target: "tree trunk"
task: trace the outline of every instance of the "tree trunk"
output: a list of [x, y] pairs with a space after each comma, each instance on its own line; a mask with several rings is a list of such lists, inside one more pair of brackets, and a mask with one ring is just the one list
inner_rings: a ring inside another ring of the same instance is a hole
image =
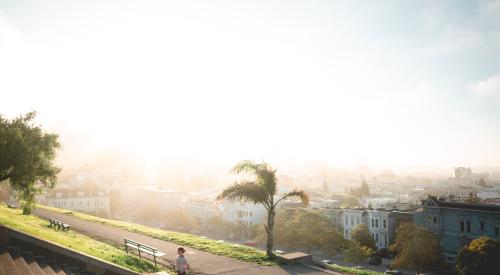
[[268, 218], [266, 230], [268, 236], [267, 241], [267, 247], [266, 252], [268, 257], [271, 257], [273, 254], [273, 249], [274, 241], [273, 234], [274, 220], [274, 216], [275, 214], [274, 209], [271, 209], [269, 213], [268, 214]]

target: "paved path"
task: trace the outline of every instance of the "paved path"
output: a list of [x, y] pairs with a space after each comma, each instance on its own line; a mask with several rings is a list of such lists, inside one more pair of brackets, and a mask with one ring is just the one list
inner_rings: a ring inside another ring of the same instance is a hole
[[[285, 275], [289, 274], [294, 275], [319, 275], [332, 274], [341, 275], [340, 273], [323, 271], [313, 268], [301, 265], [263, 266], [253, 263], [245, 262], [223, 256], [221, 256], [186, 247], [186, 255], [194, 272], [198, 274], [259, 275]], [[81, 233], [109, 241], [119, 245], [123, 245], [123, 238], [131, 239], [154, 247], [167, 254], [158, 261], [164, 264], [168, 265], [175, 261], [177, 248], [180, 245], [136, 233], [133, 233], [119, 228], [86, 221], [67, 215], [53, 212], [42, 209], [35, 209], [33, 214], [45, 219], [53, 218], [64, 222], [70, 224], [72, 229]]]

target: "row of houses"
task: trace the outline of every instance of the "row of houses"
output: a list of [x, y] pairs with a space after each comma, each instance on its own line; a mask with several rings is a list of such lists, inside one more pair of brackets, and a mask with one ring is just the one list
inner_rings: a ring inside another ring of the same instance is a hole
[[413, 220], [413, 212], [393, 211], [389, 211], [382, 209], [352, 208], [321, 208], [320, 211], [330, 218], [337, 230], [343, 234], [344, 238], [351, 239], [353, 230], [361, 224], [365, 224], [370, 232], [378, 248], [387, 248], [393, 241], [395, 237], [395, 231], [400, 223]]
[[[360, 224], [365, 224], [368, 228], [374, 239], [378, 248], [387, 248], [394, 241], [396, 228], [403, 222], [412, 221], [435, 233], [439, 239], [445, 260], [453, 263], [460, 248], [481, 236], [488, 236], [493, 238], [500, 239], [500, 205], [471, 203], [439, 199], [431, 197], [423, 202], [419, 210], [407, 210], [403, 211], [363, 208], [337, 208], [328, 206], [319, 208], [332, 221], [336, 228], [347, 239], [351, 239], [352, 230]], [[152, 190], [145, 188], [130, 188], [130, 195], [122, 196], [122, 200], [141, 202], [140, 204], [126, 203], [136, 210], [140, 210], [141, 205], [154, 205], [155, 209], [167, 210], [184, 208], [187, 213], [205, 221], [213, 217], [218, 216], [224, 220], [236, 224], [251, 225], [263, 223], [267, 215], [264, 207], [250, 203], [225, 201], [215, 203], [213, 199], [192, 199], [183, 201], [179, 193], [171, 190]], [[47, 196], [45, 203], [51, 206], [91, 213], [103, 213], [109, 215], [110, 207], [110, 199], [108, 190], [87, 187], [62, 190], [57, 189]], [[301, 207], [291, 202], [284, 202], [281, 207]]]
[[391, 211], [379, 209], [350, 208], [322, 208], [321, 211], [331, 219], [338, 231], [343, 233], [345, 239], [351, 239], [352, 230], [360, 224], [366, 224], [378, 248], [387, 248], [395, 240], [396, 230], [401, 223], [411, 221], [433, 232], [438, 238], [444, 258], [448, 263], [454, 263], [459, 250], [473, 240], [483, 236], [487, 236], [496, 239], [500, 239], [500, 205], [491, 204], [471, 203], [460, 201], [452, 201], [430, 197], [423, 201], [421, 206], [418, 210], [408, 211]]

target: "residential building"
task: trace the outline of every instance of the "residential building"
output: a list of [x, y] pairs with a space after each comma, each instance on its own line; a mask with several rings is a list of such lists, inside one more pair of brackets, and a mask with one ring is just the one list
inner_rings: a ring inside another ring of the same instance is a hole
[[500, 239], [500, 205], [491, 205], [440, 200], [430, 197], [422, 203], [422, 211], [414, 216], [415, 223], [421, 225], [433, 232], [438, 236], [446, 261], [451, 263], [455, 262], [457, 254], [460, 248], [468, 244], [473, 240], [482, 236], [488, 236], [496, 239]]
[[381, 208], [391, 208], [398, 200], [397, 198], [391, 197], [366, 197], [362, 199], [363, 206], [368, 208], [368, 207], [376, 209]]
[[334, 227], [339, 233], [343, 232], [343, 224], [342, 217], [343, 209], [341, 208], [320, 208], [319, 211], [328, 217], [331, 221], [334, 226]]
[[450, 184], [452, 184], [458, 186], [465, 186], [472, 185], [473, 182], [471, 168], [465, 167], [456, 167], [454, 170], [453, 176], [449, 179]]
[[387, 248], [390, 244], [393, 238], [392, 233], [394, 231], [392, 227], [394, 226], [393, 217], [391, 216], [391, 212], [386, 211], [382, 210], [367, 210], [367, 214], [368, 228], [378, 248]]
[[368, 224], [367, 218], [367, 213], [366, 209], [361, 208], [357, 209], [351, 209], [345, 208], [347, 209], [343, 209], [341, 217], [343, 228], [343, 232], [344, 238], [349, 239], [350, 241], [351, 238], [352, 230], [357, 227], [360, 223]]
[[222, 219], [229, 222], [236, 224], [240, 224], [249, 225], [259, 224], [263, 222], [267, 216], [267, 212], [265, 208], [260, 204], [256, 204], [249, 202], [224, 200], [222, 203]]
[[46, 196], [45, 201], [48, 206], [88, 213], [109, 216], [110, 212], [110, 198], [106, 190], [102, 189], [86, 189], [76, 188], [74, 189], [54, 189], [50, 194]]
[[219, 207], [218, 208], [214, 201], [202, 200], [192, 200], [188, 202], [187, 202], [185, 206], [186, 213], [187, 213], [192, 216], [197, 218], [204, 222], [214, 217], [219, 216], [221, 215], [221, 211]]
[[414, 222], [415, 211], [392, 211], [390, 215], [391, 215], [390, 224], [390, 230], [391, 232], [389, 233], [390, 237], [390, 241], [391, 245], [394, 241], [396, 236], [396, 231], [399, 227], [402, 224], [408, 222]]

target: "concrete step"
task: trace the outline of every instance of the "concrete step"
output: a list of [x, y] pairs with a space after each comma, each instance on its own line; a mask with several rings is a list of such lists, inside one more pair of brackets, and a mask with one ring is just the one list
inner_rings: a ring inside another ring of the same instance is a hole
[[66, 264], [63, 264], [59, 265], [59, 266], [63, 272], [67, 275], [74, 275], [74, 274], [69, 268]]
[[56, 275], [56, 274], [49, 264], [47, 262], [45, 259], [45, 257], [40, 257], [36, 259], [36, 260], [40, 267], [46, 275]]
[[60, 267], [56, 262], [57, 261], [49, 261], [48, 263], [49, 265], [57, 275], [66, 275], [66, 274]]
[[41, 269], [39, 265], [35, 259], [32, 252], [25, 252], [22, 254], [25, 261], [29, 267], [33, 275], [45, 275], [45, 272]]
[[18, 269], [15, 263], [10, 254], [4, 246], [0, 247], [0, 265], [2, 268], [2, 273], [4, 273], [10, 275], [23, 275]]
[[11, 256], [19, 271], [24, 275], [34, 275], [31, 271], [30, 267], [28, 265], [25, 260], [22, 256], [19, 248], [15, 247], [8, 247], [8, 251], [9, 251]]

